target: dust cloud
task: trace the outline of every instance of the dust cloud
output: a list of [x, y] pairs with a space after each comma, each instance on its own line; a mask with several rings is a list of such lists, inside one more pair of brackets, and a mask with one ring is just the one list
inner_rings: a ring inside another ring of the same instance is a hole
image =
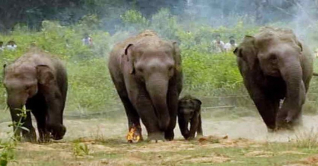
[[[264, 123], [260, 117], [245, 117], [234, 119], [221, 119], [203, 118], [203, 130], [204, 136], [215, 136], [220, 137], [227, 136], [232, 139], [243, 138], [251, 140], [265, 142], [265, 141], [272, 142], [287, 142], [299, 139], [304, 139], [318, 135], [318, 130], [317, 126], [318, 116], [303, 116], [303, 126], [298, 128], [294, 132], [288, 131], [283, 131], [272, 133], [268, 133]], [[99, 140], [117, 139], [121, 141], [125, 142], [125, 137], [127, 133], [127, 122], [126, 118], [121, 118], [114, 120], [100, 118], [92, 119], [78, 119], [74, 120], [66, 119], [65, 124], [67, 128], [67, 133], [62, 141], [70, 141], [81, 138], [85, 138]], [[0, 138], [8, 138], [10, 132], [11, 134], [11, 128], [8, 127], [9, 122], [0, 123]], [[175, 139], [183, 139], [178, 126], [178, 124], [175, 129]], [[142, 124], [144, 138], [147, 138], [146, 130]]]

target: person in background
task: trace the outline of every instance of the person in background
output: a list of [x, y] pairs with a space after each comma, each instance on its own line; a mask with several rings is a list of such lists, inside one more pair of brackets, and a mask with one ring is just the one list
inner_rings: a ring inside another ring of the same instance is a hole
[[3, 51], [4, 49], [4, 45], [3, 47], [4, 42], [2, 41], [0, 41], [0, 51]]
[[215, 45], [216, 51], [217, 53], [224, 52], [224, 43], [225, 42], [221, 41], [221, 35], [219, 34], [216, 35], [216, 40], [213, 41], [214, 45]]
[[233, 36], [230, 36], [229, 38], [229, 42], [225, 44], [224, 49], [226, 52], [234, 50], [237, 46], [237, 45]]
[[318, 58], [318, 48], [316, 49], [315, 49], [314, 53], [314, 57], [317, 58]]
[[92, 46], [92, 38], [87, 34], [89, 33], [85, 33], [84, 36], [83, 40], [82, 38], [83, 45]]
[[9, 40], [6, 46], [6, 47], [8, 50], [12, 50], [12, 51], [16, 50], [17, 46], [15, 42], [16, 41], [11, 40], [10, 41]]

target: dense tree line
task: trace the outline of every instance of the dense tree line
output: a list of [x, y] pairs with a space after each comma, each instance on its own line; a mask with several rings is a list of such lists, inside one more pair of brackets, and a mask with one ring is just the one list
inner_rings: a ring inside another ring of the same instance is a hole
[[28, 27], [37, 29], [40, 27], [43, 20], [56, 20], [60, 21], [62, 25], [72, 24], [80, 20], [83, 16], [92, 14], [97, 15], [103, 28], [108, 29], [114, 29], [114, 26], [120, 24], [120, 15], [129, 9], [134, 9], [140, 11], [146, 18], [150, 18], [152, 14], [156, 13], [161, 8], [168, 8], [173, 14], [181, 16], [190, 15], [207, 19], [209, 21], [213, 22], [213, 19], [218, 19], [233, 16], [242, 16], [247, 15], [255, 17], [255, 19], [260, 25], [268, 22], [286, 20], [296, 17], [298, 15], [297, 11], [303, 11], [306, 15], [316, 16], [318, 12], [317, 8], [318, 4], [318, 0], [172, 0], [87, 0], [2, 0], [0, 7], [0, 31], [6, 31], [11, 29], [17, 24], [27, 25]]

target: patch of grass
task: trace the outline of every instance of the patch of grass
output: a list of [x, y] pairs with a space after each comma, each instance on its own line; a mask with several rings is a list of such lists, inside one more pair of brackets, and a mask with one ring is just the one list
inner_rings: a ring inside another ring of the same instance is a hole
[[[84, 164], [91, 163], [100, 163], [102, 162], [115, 165], [210, 165], [212, 164], [218, 166], [243, 166], [247, 165], [256, 166], [281, 165], [296, 162], [305, 157], [307, 157], [317, 153], [318, 149], [314, 148], [309, 149], [305, 147], [301, 147], [290, 143], [263, 143], [251, 142], [244, 139], [240, 140], [232, 140], [217, 142], [207, 142], [202, 144], [197, 141], [182, 141], [180, 140], [155, 144], [146, 142], [135, 144], [130, 144], [111, 139], [104, 142], [95, 142], [90, 145], [82, 140], [75, 140], [71, 142], [63, 143], [63, 149], [60, 149], [61, 146], [57, 144], [43, 145], [41, 146], [49, 146], [54, 149], [49, 152], [42, 151], [33, 151], [29, 149], [19, 149], [17, 157], [17, 164], [27, 165], [24, 159], [27, 158], [32, 158], [33, 162], [29, 165], [38, 166], [46, 162], [46, 165], [54, 166], [63, 165], [72, 165], [80, 163]], [[81, 157], [60, 157], [60, 151], [67, 153], [73, 153], [74, 142], [77, 142], [78, 151], [83, 151], [84, 143], [89, 146], [89, 157], [85, 157], [87, 153]], [[94, 149], [94, 145], [98, 147], [98, 150]], [[103, 146], [105, 146], [105, 150], [102, 150]]]
[[10, 124], [9, 127], [15, 127], [13, 132], [11, 133], [10, 131], [8, 134], [12, 133], [9, 139], [10, 140], [4, 141], [0, 139], [0, 166], [5, 166], [9, 164], [9, 162], [13, 161], [15, 157], [15, 155], [14, 151], [16, 147], [18, 140], [22, 139], [19, 137], [21, 136], [16, 136], [15, 133], [21, 130], [21, 131], [24, 130], [29, 131], [28, 129], [22, 126], [23, 125], [22, 120], [26, 118], [27, 114], [27, 111], [30, 111], [28, 110], [26, 110], [25, 105], [16, 116], [20, 117], [20, 118], [18, 122]]
[[80, 156], [89, 155], [89, 151], [90, 152], [88, 147], [87, 144], [78, 142], [77, 143], [73, 143], [73, 155], [77, 157]]
[[297, 132], [295, 141], [294, 143], [297, 147], [301, 148], [314, 149], [318, 149], [318, 132], [314, 131], [314, 129], [309, 130], [311, 131], [302, 131]]

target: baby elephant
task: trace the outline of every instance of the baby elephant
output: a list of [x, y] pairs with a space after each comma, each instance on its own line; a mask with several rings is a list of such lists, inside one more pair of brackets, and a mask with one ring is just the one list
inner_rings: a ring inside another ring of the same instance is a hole
[[[202, 126], [201, 115], [201, 104], [202, 104], [200, 100], [189, 95], [187, 95], [180, 99], [179, 98], [178, 109], [178, 119], [180, 130], [182, 134], [185, 139], [193, 139], [195, 136], [196, 131], [198, 136], [203, 136]], [[190, 123], [190, 130], [189, 132], [188, 125], [189, 121]]]

